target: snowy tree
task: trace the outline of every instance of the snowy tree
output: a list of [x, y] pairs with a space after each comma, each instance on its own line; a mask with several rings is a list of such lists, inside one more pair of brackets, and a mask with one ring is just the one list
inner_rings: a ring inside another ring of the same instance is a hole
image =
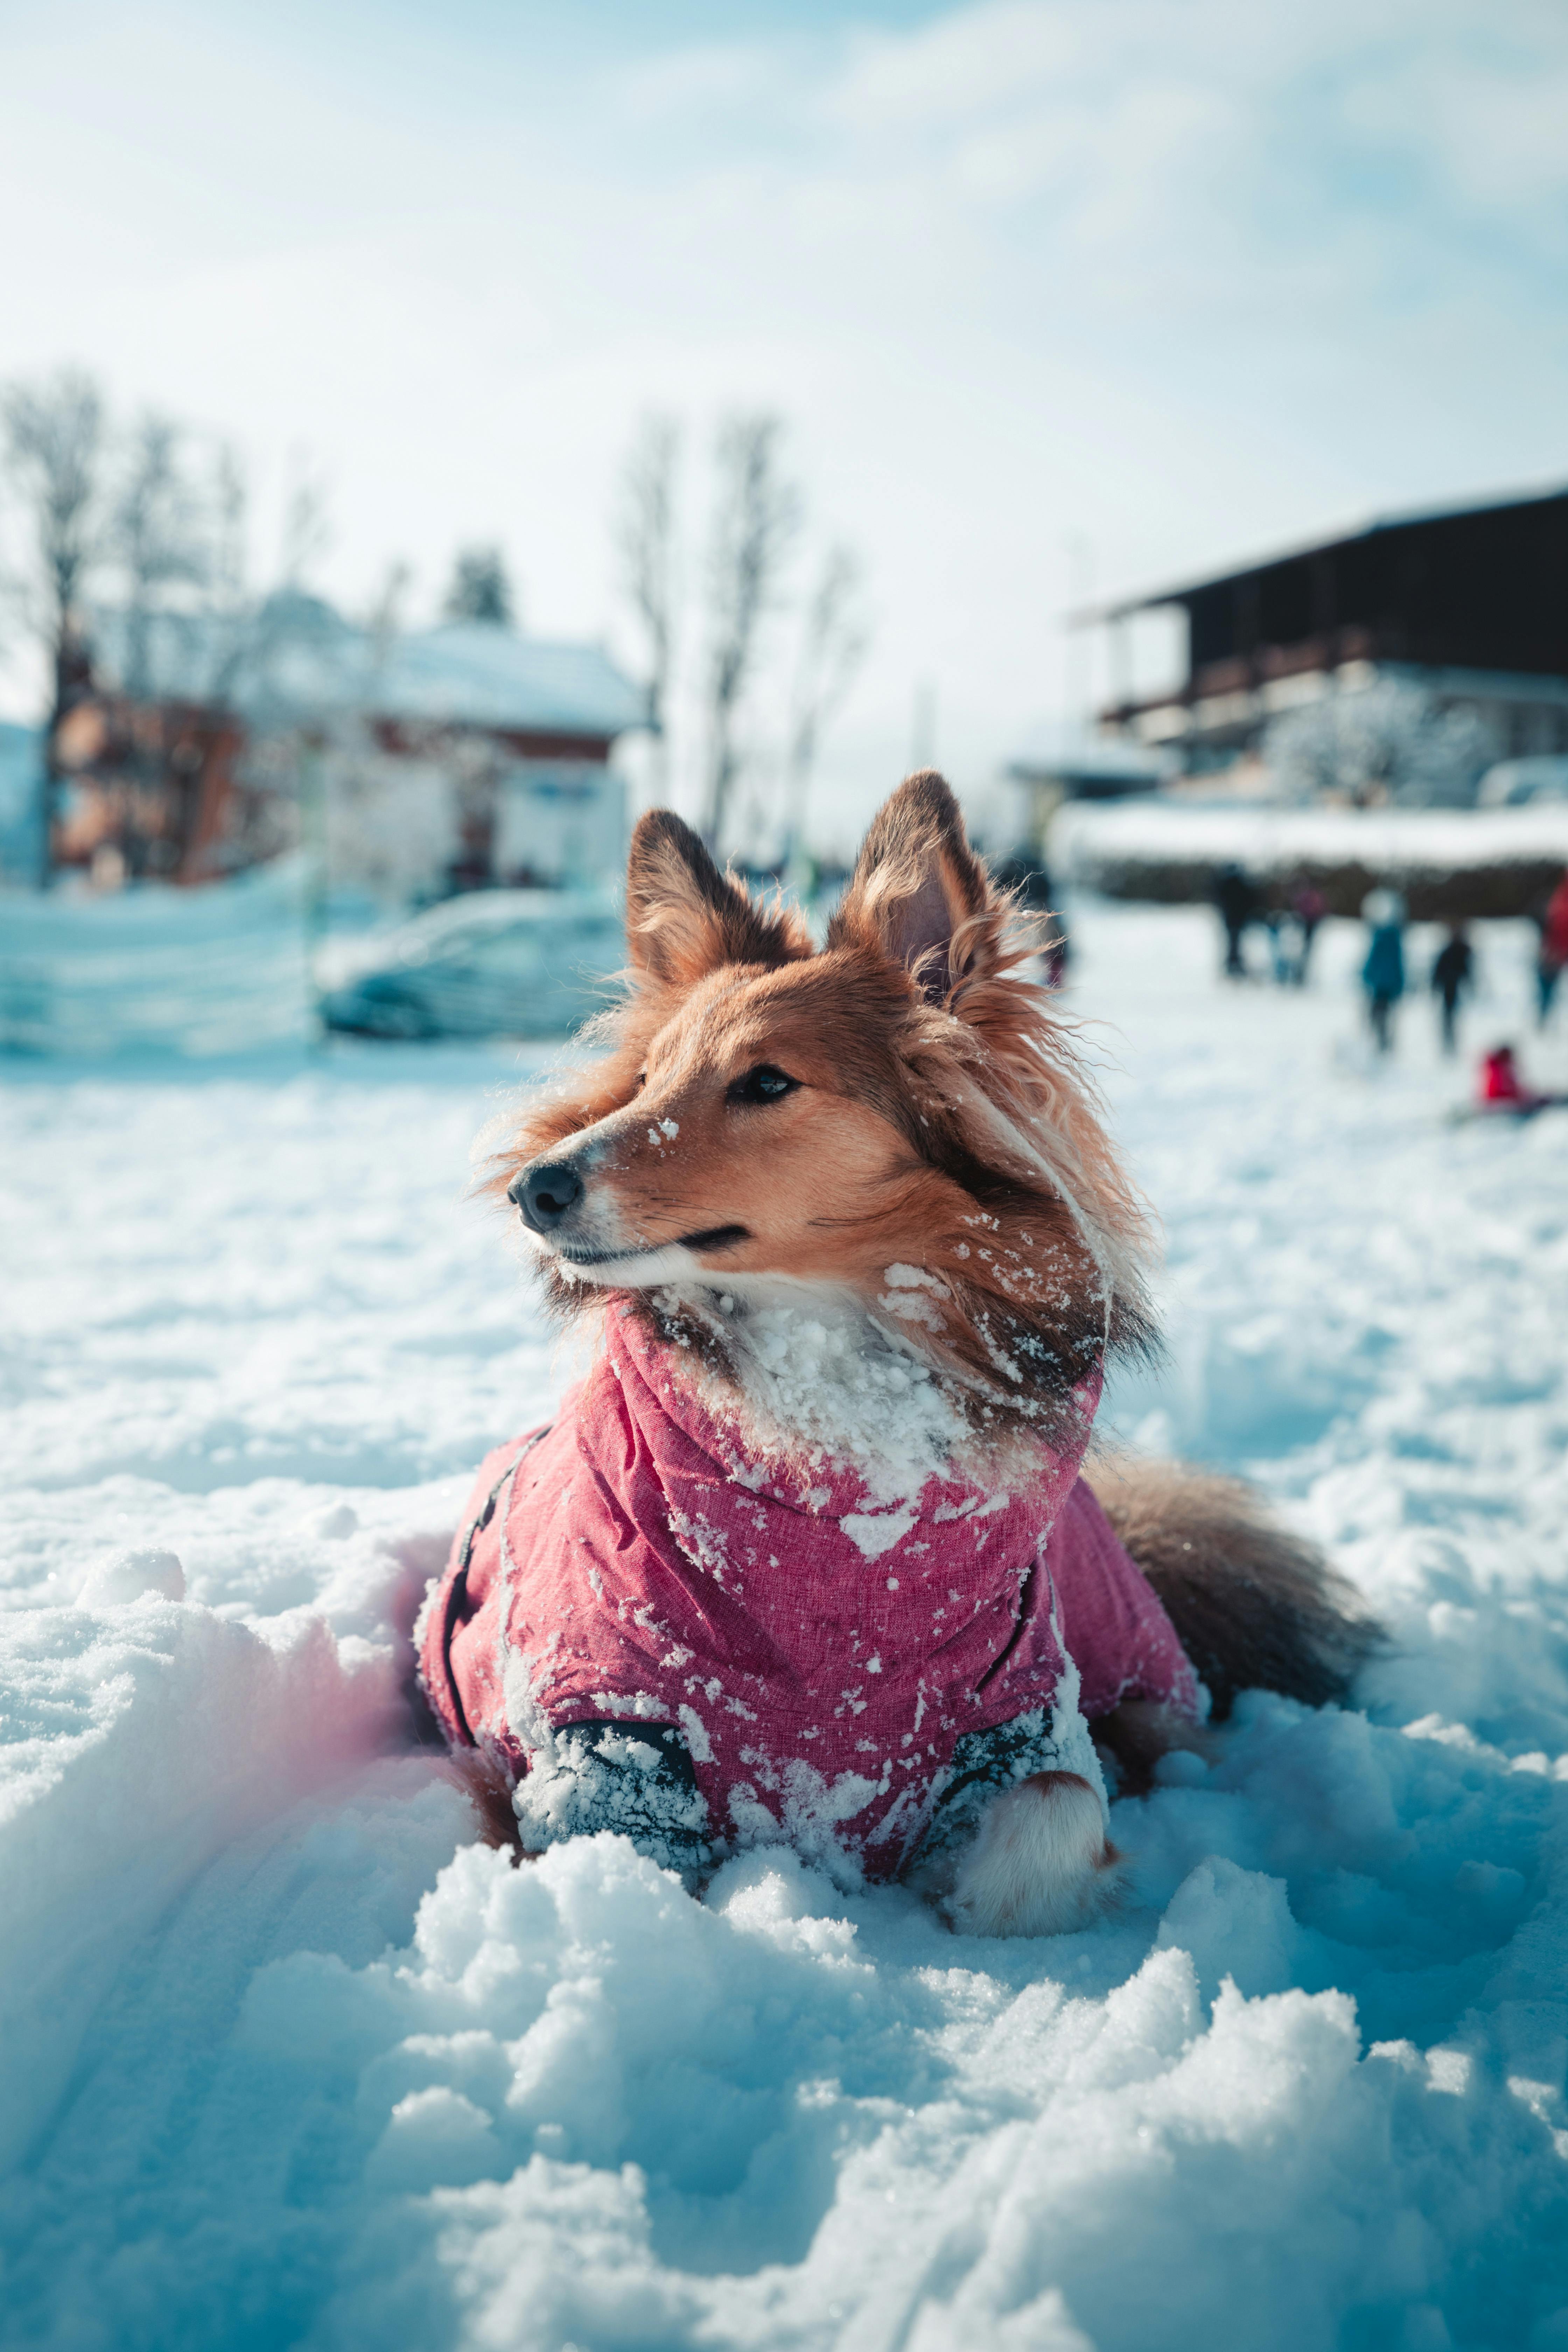
[[500, 547], [492, 545], [469, 547], [458, 552], [443, 609], [445, 618], [450, 622], [479, 623], [510, 628], [515, 625], [515, 601], [508, 569]]
[[1497, 752], [1485, 724], [1474, 711], [1447, 709], [1431, 692], [1403, 679], [1381, 678], [1366, 688], [1336, 692], [1276, 718], [1266, 732], [1263, 757], [1288, 796], [1301, 800], [1342, 797], [1355, 805], [1466, 806], [1473, 803], [1479, 778]]

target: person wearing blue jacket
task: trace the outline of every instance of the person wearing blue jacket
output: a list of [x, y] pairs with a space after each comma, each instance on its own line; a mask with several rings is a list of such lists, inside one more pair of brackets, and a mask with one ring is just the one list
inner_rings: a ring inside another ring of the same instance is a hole
[[1382, 888], [1369, 894], [1361, 910], [1371, 932], [1361, 982], [1367, 997], [1371, 1026], [1379, 1054], [1387, 1054], [1393, 1045], [1393, 1010], [1405, 992], [1405, 979], [1403, 935], [1405, 913], [1403, 900], [1394, 892]]

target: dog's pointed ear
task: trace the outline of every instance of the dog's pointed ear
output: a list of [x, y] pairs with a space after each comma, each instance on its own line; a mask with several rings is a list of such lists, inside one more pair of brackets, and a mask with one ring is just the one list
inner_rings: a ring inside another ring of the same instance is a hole
[[673, 812], [660, 809], [645, 813], [634, 829], [628, 859], [626, 891], [626, 930], [631, 961], [640, 980], [687, 987], [726, 962], [776, 967], [810, 952], [809, 938], [789, 912], [774, 914], [753, 900], [741, 885], [719, 871], [699, 836]]
[[913, 972], [930, 1001], [959, 1010], [963, 988], [997, 969], [1006, 908], [968, 842], [957, 802], [942, 776], [930, 770], [910, 775], [883, 805], [868, 833], [849, 887], [829, 926], [828, 947], [871, 947]]

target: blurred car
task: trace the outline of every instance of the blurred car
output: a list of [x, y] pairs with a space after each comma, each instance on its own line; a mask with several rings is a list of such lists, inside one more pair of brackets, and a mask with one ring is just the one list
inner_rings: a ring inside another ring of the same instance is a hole
[[503, 888], [460, 895], [373, 937], [329, 941], [319, 953], [316, 967], [321, 1016], [330, 1029], [369, 1036], [406, 1040], [504, 1035], [536, 1038], [564, 1035], [611, 1001], [605, 982], [626, 961], [621, 909], [611, 895]]
[[1544, 754], [1516, 758], [1494, 765], [1482, 778], [1478, 793], [1478, 805], [1483, 808], [1509, 807], [1568, 801], [1568, 756]]

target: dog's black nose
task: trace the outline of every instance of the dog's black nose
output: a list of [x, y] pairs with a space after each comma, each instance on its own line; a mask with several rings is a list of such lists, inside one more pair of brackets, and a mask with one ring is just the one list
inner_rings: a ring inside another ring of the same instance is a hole
[[545, 1233], [557, 1226], [584, 1193], [582, 1181], [568, 1163], [542, 1163], [524, 1171], [509, 1188], [508, 1196], [519, 1208], [524, 1223], [538, 1233]]

